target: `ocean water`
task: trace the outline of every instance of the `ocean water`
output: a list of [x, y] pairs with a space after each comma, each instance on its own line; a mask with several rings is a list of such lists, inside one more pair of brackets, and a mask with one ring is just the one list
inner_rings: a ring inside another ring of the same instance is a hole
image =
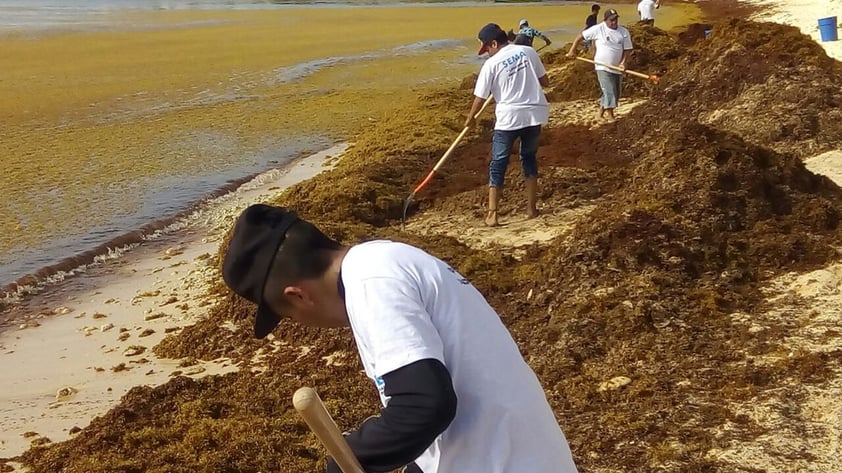
[[[495, 7], [491, 2], [446, 2], [340, 1], [301, 3], [276, 1], [212, 0], [0, 0], [0, 59], [0, 82], [7, 91], [0, 90], [0, 120], [4, 121], [0, 152], [4, 168], [0, 181], [0, 299], [59, 271], [68, 271], [118, 247], [140, 241], [204, 199], [234, 187], [249, 176], [277, 167], [300, 155], [324, 149], [347, 136], [354, 126], [375, 120], [422, 85], [458, 81], [483, 63], [475, 54], [473, 7]], [[422, 5], [429, 11], [418, 19], [422, 34], [400, 27], [409, 17], [393, 10]], [[358, 36], [383, 28], [370, 45], [323, 39], [338, 30]], [[545, 30], [569, 36], [576, 31], [558, 16]], [[290, 31], [297, 42], [286, 51], [275, 31]], [[317, 22], [326, 32], [312, 35], [307, 25]], [[449, 24], [437, 29], [438, 15]], [[343, 19], [353, 14], [356, 20], [346, 25]], [[452, 7], [455, 18], [443, 12]], [[512, 12], [513, 22], [523, 14]]]

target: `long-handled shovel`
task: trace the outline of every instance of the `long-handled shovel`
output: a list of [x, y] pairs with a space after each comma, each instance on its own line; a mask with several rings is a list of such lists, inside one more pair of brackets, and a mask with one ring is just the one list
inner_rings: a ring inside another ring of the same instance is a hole
[[648, 80], [656, 84], [659, 82], [659, 77], [655, 75], [649, 75], [634, 71], [603, 63], [588, 59], [583, 57], [577, 56], [576, 59], [586, 62], [606, 67], [638, 77]]
[[[448, 158], [458, 144], [469, 130], [469, 127], [466, 126], [459, 134], [444, 154], [426, 177], [412, 192], [404, 201], [402, 221], [405, 221], [408, 208], [416, 193], [420, 191], [433, 177]], [[474, 115], [474, 119], [478, 119], [486, 107], [491, 101], [493, 97], [490, 94], [478, 112]]]

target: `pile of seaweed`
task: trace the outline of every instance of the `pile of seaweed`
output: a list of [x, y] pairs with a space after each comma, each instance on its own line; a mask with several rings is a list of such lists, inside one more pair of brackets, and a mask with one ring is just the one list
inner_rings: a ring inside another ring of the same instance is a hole
[[842, 64], [829, 57], [819, 45], [794, 27], [771, 23], [761, 23], [735, 19], [713, 25], [711, 34], [669, 65], [669, 73], [664, 75], [663, 86], [650, 99], [657, 104], [634, 111], [626, 124], [638, 126], [629, 129], [630, 133], [639, 135], [640, 128], [658, 123], [691, 119], [737, 134], [749, 142], [784, 152], [792, 152], [803, 158], [840, 146], [842, 139]]
[[[552, 397], [554, 408], [582, 467], [647, 471], [715, 471], [725, 466], [708, 457], [710, 449], [753, 440], [769, 434], [733, 407], [787, 378], [803, 385], [821, 385], [841, 366], [834, 354], [794, 353], [771, 365], [754, 365], [753, 358], [790, 352], [782, 343], [790, 328], [776, 326], [755, 334], [738, 314], [757, 314], [766, 308], [759, 285], [781, 272], [816, 268], [838, 258], [842, 193], [833, 183], [806, 170], [799, 159], [747, 144], [738, 137], [699, 124], [687, 124], [661, 134], [636, 162], [627, 187], [607, 197], [573, 232], [574, 245], [552, 246], [533, 255], [533, 273], [504, 313], [529, 315], [506, 320]], [[630, 384], [614, 391], [602, 384], [621, 376]], [[540, 297], [526, 298], [529, 291]]]
[[[401, 231], [396, 225], [403, 199], [460, 130], [471, 97], [465, 90], [427, 95], [359, 136], [353, 149], [336, 168], [279, 196], [274, 202], [294, 208], [346, 243], [384, 237], [413, 243], [445, 259], [474, 282], [498, 311], [541, 381], [582, 471], [711, 471], [736, 469], [711, 456], [708, 452], [771, 434], [732, 406], [750, 400], [784, 380], [819, 386], [840, 369], [840, 354], [793, 353], [766, 364], [753, 363], [756, 356], [789, 352], [779, 344], [793, 326], [772, 326], [756, 332], [740, 321], [767, 308], [759, 289], [765, 281], [783, 272], [814, 268], [838, 258], [842, 191], [831, 182], [804, 169], [800, 154], [783, 152], [789, 139], [783, 135], [773, 150], [758, 143], [755, 129], [726, 129], [708, 116], [758, 87], [771, 87], [771, 78], [812, 67], [829, 67], [822, 78], [841, 83], [838, 67], [808, 38], [782, 26], [736, 21], [714, 27], [715, 34], [668, 63], [663, 88], [619, 122], [594, 130], [558, 128], [547, 133], [541, 148], [576, 149], [575, 166], [588, 170], [588, 177], [575, 183], [543, 179], [548, 206], [560, 205], [598, 180], [603, 187], [595, 210], [578, 222], [571, 238], [534, 246], [518, 261], [502, 251], [479, 251], [448, 237], [423, 237]], [[267, 342], [250, 341], [251, 305], [226, 292], [225, 300], [205, 320], [162, 343], [157, 353], [208, 359], [228, 355], [240, 362], [240, 373], [195, 380], [179, 377], [158, 388], [134, 388], [118, 406], [66, 442], [33, 448], [22, 457], [32, 471], [172, 471], [309, 472], [323, 468], [323, 451], [289, 406], [292, 393], [301, 385], [316, 385], [342, 430], [350, 428], [377, 409], [376, 395], [360, 366], [348, 331], [317, 331], [286, 324]], [[428, 189], [425, 212], [471, 210], [463, 194], [475, 187], [487, 149], [487, 121], [459, 152], [466, 155]], [[759, 119], [801, 97], [818, 97], [828, 84], [804, 79], [801, 93], [770, 93], [767, 106], [754, 109]], [[842, 144], [822, 117], [814, 130], [794, 136], [795, 141], [815, 140], [818, 147]], [[816, 117], [832, 116], [832, 100], [813, 101]], [[555, 157], [544, 164], [568, 167], [575, 162]], [[240, 324], [233, 331], [223, 325], [231, 319]], [[587, 144], [569, 148], [566, 139]]]

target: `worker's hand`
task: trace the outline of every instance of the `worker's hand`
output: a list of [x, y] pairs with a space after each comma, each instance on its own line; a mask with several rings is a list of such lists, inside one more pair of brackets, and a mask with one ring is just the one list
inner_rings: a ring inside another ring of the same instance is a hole
[[546, 41], [546, 45], [548, 46], [552, 44], [552, 41], [548, 39]]
[[473, 116], [469, 116], [465, 122], [464, 128], [470, 128], [474, 126], [476, 124], [476, 120]]
[[625, 71], [626, 69], [626, 67], [624, 63], [620, 63], [618, 66], [618, 67], [621, 71]]

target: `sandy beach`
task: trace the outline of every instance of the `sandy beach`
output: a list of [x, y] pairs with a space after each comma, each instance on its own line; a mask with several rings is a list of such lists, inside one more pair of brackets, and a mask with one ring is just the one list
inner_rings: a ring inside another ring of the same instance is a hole
[[[232, 69], [277, 71], [281, 45], [268, 53], [227, 58], [252, 64], [213, 64], [201, 86], [186, 63], [173, 88], [138, 70], [141, 85], [153, 92], [124, 108], [115, 105], [132, 87], [117, 84], [107, 95], [91, 84], [80, 99], [60, 91], [40, 102], [33, 98], [53, 84], [40, 84], [6, 113], [17, 123], [10, 150], [33, 157], [25, 103], [33, 99], [51, 127], [31, 143], [57, 150], [63, 137], [47, 137], [67, 115], [50, 107], [79, 110], [89, 100], [94, 110], [66, 129], [84, 155], [101, 138], [117, 148], [125, 135], [143, 138], [127, 146], [127, 157], [139, 160], [160, 133], [219, 126], [243, 139], [236, 149], [256, 149], [279, 128], [307, 136], [326, 134], [324, 143], [353, 139], [263, 173], [234, 191], [209, 201], [141, 243], [16, 304], [0, 323], [0, 363], [0, 386], [0, 460], [0, 469], [22, 469], [22, 459], [39, 471], [144, 471], [161, 467], [155, 458], [165, 458], [171, 471], [321, 471], [324, 451], [287, 407], [292, 388], [316, 384], [343, 429], [371, 414], [372, 393], [346, 333], [318, 334], [286, 326], [263, 345], [248, 341], [247, 307], [219, 289], [218, 248], [239, 211], [257, 200], [294, 206], [347, 241], [378, 237], [405, 240], [437, 252], [474, 281], [498, 310], [541, 380], [583, 472], [652, 471], [842, 471], [838, 444], [842, 414], [840, 235], [836, 224], [842, 203], [842, 134], [837, 127], [838, 108], [815, 97], [837, 97], [839, 86], [788, 82], [772, 89], [784, 73], [800, 78], [788, 61], [765, 76], [745, 74], [735, 89], [719, 89], [718, 73], [730, 78], [751, 59], [719, 34], [758, 35], [758, 28], [740, 23], [733, 31], [695, 39], [694, 62], [676, 72], [654, 58], [635, 67], [665, 75], [661, 90], [636, 84], [612, 124], [593, 119], [593, 98], [552, 100], [551, 121], [542, 138], [542, 216], [534, 221], [523, 220], [516, 171], [501, 215], [506, 225], [493, 230], [481, 226], [490, 118], [484, 118], [446, 169], [418, 200], [405, 227], [395, 219], [404, 195], [459, 131], [470, 91], [431, 92], [408, 78], [443, 78], [439, 55], [424, 66], [417, 56], [386, 58], [380, 62], [334, 67], [271, 93], [263, 81], [242, 94], [265, 97], [174, 108], [151, 119], [96, 123], [96, 116], [134, 108], [154, 97], [225, 81]], [[471, 38], [476, 10], [458, 10], [441, 25], [441, 13], [421, 10], [386, 14], [389, 24], [418, 19], [418, 31], [396, 30], [383, 48], [427, 40], [436, 27]], [[757, 0], [755, 19], [793, 25], [815, 40], [815, 19], [842, 11], [839, 0], [790, 2]], [[592, 82], [575, 82], [591, 69], [553, 55], [544, 57], [555, 83], [551, 96], [594, 94]], [[661, 34], [636, 29], [644, 59], [664, 50], [676, 58], [687, 52]], [[231, 13], [179, 12], [166, 22], [220, 21]], [[364, 85], [378, 80], [380, 66], [400, 72], [384, 92]], [[238, 11], [240, 26], [222, 22], [231, 36], [264, 14]], [[161, 358], [152, 350], [167, 336], [183, 357]], [[321, 56], [298, 47], [284, 66], [306, 63]], [[803, 72], [829, 69], [810, 48], [799, 43], [809, 54]], [[747, 104], [773, 90], [774, 103], [760, 114]], [[369, 50], [353, 42], [329, 54], [364, 55]], [[819, 44], [833, 58], [842, 55], [839, 41]], [[254, 38], [265, 38], [282, 17], [277, 13]], [[465, 61], [447, 74], [466, 75], [478, 66]], [[85, 33], [69, 38], [68, 49], [91, 41]], [[285, 102], [301, 93], [313, 95], [313, 103]], [[55, 48], [50, 38], [25, 48]], [[540, 15], [531, 6], [508, 15]], [[810, 105], [796, 124], [785, 119]], [[455, 47], [454, 57], [466, 55], [469, 43]], [[830, 180], [806, 176], [800, 164]], [[182, 41], [190, 33], [167, 31], [167, 35]], [[345, 18], [329, 12], [326, 27]], [[150, 36], [132, 36], [139, 50]], [[336, 85], [352, 78], [348, 94]], [[122, 32], [98, 36], [117, 42]], [[329, 48], [312, 36], [298, 39]], [[212, 446], [218, 437], [227, 439], [225, 448]], [[673, 104], [685, 97], [686, 112]], [[276, 114], [281, 102], [289, 115]], [[213, 349], [199, 346], [212, 338]]]
[[194, 360], [159, 359], [151, 350], [166, 335], [193, 323], [218, 302], [210, 292], [219, 277], [215, 262], [219, 243], [236, 215], [250, 203], [263, 200], [292, 185], [315, 176], [337, 162], [347, 145], [337, 145], [327, 150], [295, 160], [285, 167], [259, 175], [233, 192], [212, 200], [122, 257], [107, 261], [16, 307], [0, 327], [0, 355], [4, 366], [27, 367], [21, 370], [5, 369], [0, 372], [0, 382], [5, 388], [0, 395], [0, 457], [16, 456], [35, 442], [64, 440], [94, 417], [103, 414], [134, 386], [159, 385], [176, 375], [199, 376], [229, 372], [236, 369], [228, 359], [205, 363]]

